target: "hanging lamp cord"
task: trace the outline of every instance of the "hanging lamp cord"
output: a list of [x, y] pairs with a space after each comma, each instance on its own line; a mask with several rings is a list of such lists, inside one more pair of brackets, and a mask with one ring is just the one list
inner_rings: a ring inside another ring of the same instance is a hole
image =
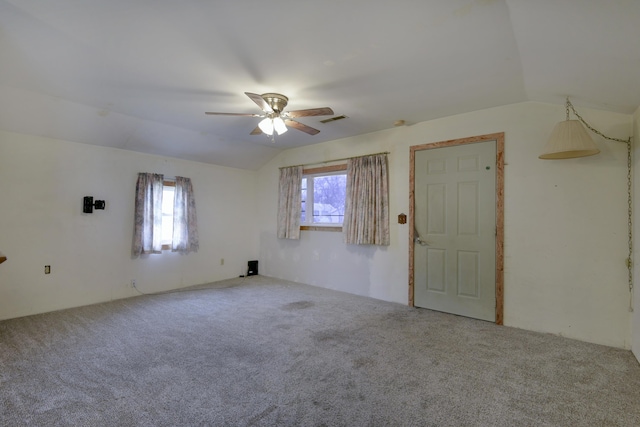
[[627, 145], [627, 179], [628, 201], [628, 256], [627, 260], [629, 295], [630, 293], [629, 306], [629, 311], [633, 313], [633, 293], [634, 289], [633, 276], [633, 262], [632, 258], [633, 250], [633, 209], [632, 186], [632, 149], [631, 138], [626, 141]]
[[568, 98], [566, 99], [567, 115], [567, 119], [569, 114], [569, 107], [574, 115], [590, 130], [605, 139], [618, 142], [626, 143], [630, 143], [631, 137], [627, 140], [609, 137], [600, 132], [588, 124], [576, 111], [574, 107]]
[[625, 143], [627, 146], [627, 205], [628, 245], [628, 257], [626, 260], [626, 264], [628, 271], [629, 303], [629, 311], [633, 313], [633, 293], [634, 289], [633, 276], [633, 262], [632, 258], [633, 252], [633, 220], [632, 173], [633, 159], [631, 137], [626, 140], [609, 137], [600, 132], [588, 124], [576, 111], [574, 107], [571, 103], [568, 97], [566, 99], [566, 108], [567, 120], [569, 120], [569, 108], [573, 113], [588, 129], [607, 140]]

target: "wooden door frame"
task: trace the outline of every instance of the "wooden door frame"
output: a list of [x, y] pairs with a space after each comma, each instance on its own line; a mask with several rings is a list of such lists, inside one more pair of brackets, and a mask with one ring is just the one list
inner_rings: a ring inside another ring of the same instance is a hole
[[414, 233], [415, 227], [415, 153], [419, 151], [491, 141], [496, 141], [496, 263], [496, 324], [502, 325], [504, 320], [504, 200], [504, 132], [497, 133], [412, 146], [410, 148], [410, 199], [409, 222], [411, 226], [409, 232], [409, 306], [414, 307], [414, 259], [415, 237]]

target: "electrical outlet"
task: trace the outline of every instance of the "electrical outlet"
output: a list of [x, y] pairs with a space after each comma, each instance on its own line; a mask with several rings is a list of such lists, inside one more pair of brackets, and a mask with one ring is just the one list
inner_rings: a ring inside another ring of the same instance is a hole
[[136, 288], [136, 280], [134, 279], [132, 279], [130, 283], [130, 287], [132, 288]]
[[220, 265], [224, 265], [224, 258], [221, 258], [220, 261]]
[[51, 270], [51, 266], [49, 265], [45, 265], [44, 270], [44, 274], [50, 274]]

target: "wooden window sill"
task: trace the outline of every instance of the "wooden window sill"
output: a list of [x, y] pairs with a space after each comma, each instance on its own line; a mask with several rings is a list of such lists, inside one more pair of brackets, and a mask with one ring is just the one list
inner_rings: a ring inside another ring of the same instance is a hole
[[300, 230], [313, 231], [323, 231], [338, 232], [342, 232], [342, 227], [340, 226], [300, 226]]

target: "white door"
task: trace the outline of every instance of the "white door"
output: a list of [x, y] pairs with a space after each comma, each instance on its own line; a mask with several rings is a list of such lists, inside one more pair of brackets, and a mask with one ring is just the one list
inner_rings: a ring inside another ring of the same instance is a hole
[[414, 302], [416, 306], [489, 321], [496, 321], [496, 141], [482, 142], [416, 151], [415, 156], [415, 202], [414, 217], [417, 239], [414, 249]]

